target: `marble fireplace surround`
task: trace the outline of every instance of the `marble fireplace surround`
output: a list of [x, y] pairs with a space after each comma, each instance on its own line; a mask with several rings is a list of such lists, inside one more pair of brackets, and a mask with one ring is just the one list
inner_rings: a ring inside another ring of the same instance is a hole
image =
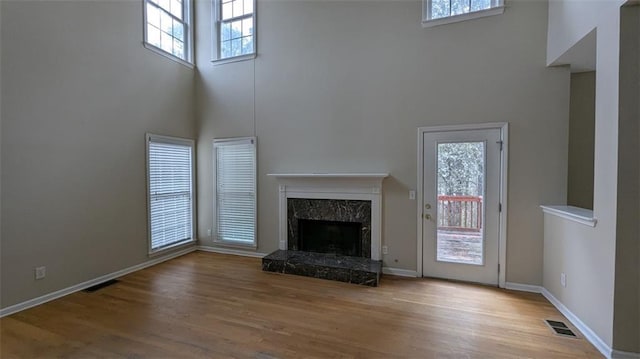
[[365, 258], [371, 258], [371, 230], [371, 201], [326, 199], [291, 198], [287, 198], [287, 214], [288, 240], [287, 249], [292, 250], [300, 250], [299, 245], [301, 239], [299, 225], [299, 219], [310, 220], [335, 221], [353, 223], [357, 223], [361, 225], [360, 238], [361, 249], [357, 256]]
[[288, 250], [288, 199], [292, 198], [301, 199], [312, 199], [349, 200], [370, 201], [371, 205], [370, 246], [371, 260], [382, 260], [381, 245], [382, 189], [382, 181], [390, 175], [386, 173], [301, 173], [295, 174], [281, 173], [267, 174], [276, 178], [279, 184], [279, 249]]

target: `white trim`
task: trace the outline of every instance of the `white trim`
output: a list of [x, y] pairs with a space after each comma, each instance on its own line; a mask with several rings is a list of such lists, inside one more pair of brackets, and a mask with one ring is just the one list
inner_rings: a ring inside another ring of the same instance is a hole
[[414, 278], [418, 276], [416, 271], [397, 268], [387, 267], [383, 267], [382, 270], [383, 274], [390, 275], [405, 277], [410, 277]]
[[195, 65], [192, 63], [184, 60], [153, 45], [145, 41], [143, 41], [143, 46], [147, 49], [157, 54], [187, 67], [191, 69], [195, 69]]
[[503, 149], [501, 152], [500, 200], [501, 206], [499, 234], [499, 261], [501, 269], [499, 273], [499, 286], [503, 288], [506, 286], [506, 258], [507, 252], [506, 248], [507, 240], [507, 229], [508, 207], [508, 166], [509, 160], [508, 156], [509, 142], [509, 124], [504, 122], [501, 128], [501, 138]]
[[542, 293], [542, 287], [540, 286], [535, 285], [523, 284], [511, 282], [506, 282], [505, 289], [519, 291], [525, 292], [538, 293], [538, 294]]
[[229, 63], [251, 60], [255, 59], [257, 57], [256, 53], [250, 53], [252, 54], [248, 54], [237, 56], [220, 59], [214, 59], [210, 62], [214, 65], [221, 65]]
[[151, 257], [156, 257], [161, 256], [165, 253], [175, 250], [180, 247], [185, 247], [196, 244], [196, 239], [192, 238], [184, 241], [178, 242], [175, 243], [161, 248], [157, 250], [151, 251], [148, 252], [148, 256]]
[[416, 272], [418, 277], [423, 277], [423, 202], [423, 192], [424, 180], [423, 176], [424, 166], [424, 133], [421, 126], [417, 132], [417, 186], [416, 201], [417, 209], [416, 213], [417, 217], [416, 221], [417, 225], [417, 259]]
[[546, 288], [542, 288], [541, 294], [563, 314], [584, 336], [589, 342], [593, 345], [607, 358], [612, 358], [612, 349], [592, 330], [574, 314], [562, 303], [549, 292]]
[[505, 122], [499, 123], [488, 123], [461, 125], [450, 125], [440, 126], [418, 127], [417, 141], [418, 145], [417, 164], [417, 175], [418, 179], [417, 186], [418, 190], [417, 197], [417, 268], [416, 272], [419, 277], [424, 275], [423, 270], [423, 238], [422, 234], [423, 230], [422, 212], [423, 204], [423, 181], [424, 161], [423, 157], [424, 147], [424, 134], [430, 132], [464, 131], [490, 129], [499, 129], [501, 133], [501, 140], [503, 143], [503, 149], [501, 153], [500, 195], [501, 211], [499, 214], [500, 221], [499, 230], [499, 256], [498, 258], [500, 270], [498, 277], [498, 286], [503, 289], [506, 285], [506, 256], [508, 205], [508, 172], [509, 124]]
[[239, 249], [227, 248], [222, 247], [206, 246], [197, 246], [198, 251], [210, 252], [214, 253], [225, 254], [235, 255], [248, 257], [261, 258], [265, 257], [267, 254], [265, 253], [248, 251]]
[[382, 260], [382, 181], [390, 174], [386, 173], [350, 173], [340, 174], [336, 173], [308, 174], [268, 174], [268, 176], [277, 177], [279, 184], [279, 249], [286, 250], [288, 247], [287, 198], [327, 199], [348, 200], [365, 200], [371, 202], [371, 260]]
[[640, 359], [640, 353], [626, 352], [617, 350], [613, 350], [611, 356], [612, 359]]
[[125, 275], [160, 263], [196, 251], [196, 245], [182, 250], [171, 253], [164, 256], [149, 260], [143, 263], [136, 265], [114, 272], [53, 292], [48, 294], [7, 307], [0, 310], [0, 317], [2, 317], [16, 313], [59, 298], [115, 278], [121, 277]]
[[556, 216], [575, 222], [592, 227], [595, 227], [597, 223], [597, 219], [593, 215], [593, 211], [588, 209], [581, 208], [572, 206], [560, 205], [541, 205], [543, 212], [552, 215]]

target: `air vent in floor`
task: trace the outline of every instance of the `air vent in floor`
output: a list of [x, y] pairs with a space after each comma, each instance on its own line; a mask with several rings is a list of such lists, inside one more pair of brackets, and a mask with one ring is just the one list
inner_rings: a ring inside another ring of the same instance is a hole
[[561, 336], [573, 338], [577, 338], [578, 336], [563, 322], [551, 320], [545, 320], [545, 322], [551, 329], [554, 333]]
[[82, 291], [86, 292], [91, 293], [103, 288], [109, 286], [118, 282], [119, 281], [115, 279], [111, 279], [111, 280], [106, 281], [93, 286], [87, 288]]

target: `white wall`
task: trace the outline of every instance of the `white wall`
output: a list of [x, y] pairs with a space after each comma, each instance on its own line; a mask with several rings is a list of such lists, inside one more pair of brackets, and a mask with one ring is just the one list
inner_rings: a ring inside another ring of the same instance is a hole
[[417, 1], [267, 1], [258, 1], [258, 56], [255, 60], [215, 66], [211, 64], [211, 10], [209, 1], [198, 1], [196, 7], [198, 41], [196, 58], [199, 71], [197, 90], [199, 129], [199, 237], [203, 245], [214, 245], [206, 230], [213, 227], [211, 160], [211, 140], [216, 137], [258, 135], [259, 222], [258, 233], [259, 252], [271, 252], [278, 247], [277, 184], [267, 173], [284, 172], [389, 172], [392, 177], [384, 181], [383, 240], [390, 253], [383, 258], [386, 266], [416, 270], [416, 202], [408, 199], [408, 190], [417, 188], [417, 128], [421, 126], [494, 122], [510, 122], [509, 224], [506, 271], [508, 281], [531, 284], [542, 284], [542, 216], [537, 205], [566, 199], [569, 74], [567, 69], [548, 69], [545, 58], [547, 5], [539, 1], [509, 1], [504, 15], [426, 29], [420, 26], [421, 3]]
[[[554, 0], [549, 3], [549, 22], [547, 52], [547, 63], [552, 64], [563, 64], [571, 60], [563, 55], [571, 52], [571, 48], [595, 28], [597, 36], [596, 61], [596, 103], [595, 126], [594, 181], [594, 215], [598, 221], [597, 226], [592, 228], [547, 215], [545, 221], [544, 264], [544, 287], [587, 325], [608, 347], [613, 347], [614, 291], [616, 260], [616, 239], [618, 183], [618, 159], [619, 45], [620, 7], [623, 1], [596, 1]], [[560, 286], [560, 272], [567, 273], [567, 288]]]
[[[195, 134], [193, 107], [193, 70], [142, 48], [142, 7], [139, 1], [2, 1], [2, 58], [2, 181], [1, 304], [2, 308], [63, 288], [147, 261], [147, 240], [145, 180], [145, 132], [191, 137]], [[34, 281], [35, 266], [47, 266], [47, 275], [44, 280]]]

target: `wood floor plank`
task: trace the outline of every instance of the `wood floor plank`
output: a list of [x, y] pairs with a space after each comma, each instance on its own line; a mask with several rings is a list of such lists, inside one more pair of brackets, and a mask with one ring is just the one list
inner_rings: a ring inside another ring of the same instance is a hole
[[552, 334], [543, 319], [567, 320], [541, 295], [431, 279], [416, 279], [384, 276], [379, 287], [375, 288], [311, 278], [262, 272], [259, 259], [202, 252], [195, 252], [122, 277], [119, 282], [92, 293], [78, 292], [31, 309], [0, 319], [0, 357], [5, 358], [120, 358], [357, 358], [600, 358], [598, 351], [584, 339], [563, 338]]

